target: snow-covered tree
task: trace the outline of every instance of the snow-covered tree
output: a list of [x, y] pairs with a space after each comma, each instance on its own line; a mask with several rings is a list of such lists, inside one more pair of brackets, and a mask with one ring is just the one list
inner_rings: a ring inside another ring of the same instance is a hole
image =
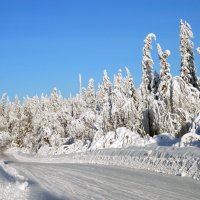
[[53, 147], [57, 147], [62, 144], [62, 138], [63, 138], [65, 134], [64, 129], [61, 124], [56, 113], [52, 112], [45, 111], [40, 115], [40, 119], [35, 123], [35, 127], [36, 141], [35, 140], [36, 151], [37, 151], [43, 146]]
[[154, 97], [155, 95], [155, 99], [158, 100], [158, 90], [160, 83], [160, 75], [155, 69], [154, 73], [153, 86], [153, 88], [152, 86]]
[[0, 131], [5, 131], [7, 130], [7, 126], [6, 113], [6, 109], [5, 100], [6, 94], [3, 94], [0, 101]]
[[151, 105], [154, 99], [154, 88], [153, 90], [154, 83], [153, 64], [154, 64], [151, 55], [151, 51], [152, 47], [151, 42], [152, 44], [152, 39], [156, 40], [156, 36], [154, 34], [150, 33], [151, 34], [148, 34], [144, 41], [143, 53], [142, 62], [142, 73], [143, 71], [142, 78], [142, 84], [140, 90], [140, 96], [141, 100], [139, 108], [140, 108], [139, 112], [141, 113], [142, 123], [142, 127], [141, 129], [147, 134], [154, 135], [154, 131], [152, 129], [153, 120], [152, 117], [152, 112]]
[[126, 66], [126, 75], [123, 80], [123, 84], [124, 98], [125, 99], [124, 104], [121, 110], [121, 114], [123, 119], [124, 125], [126, 127], [131, 130], [133, 130], [135, 131], [139, 129], [140, 124], [138, 108], [138, 96], [133, 83], [133, 79], [131, 74], [128, 68]]
[[85, 130], [86, 132], [86, 127], [84, 123], [81, 119], [73, 119], [70, 124], [69, 126], [69, 130], [70, 134], [73, 138], [79, 139], [83, 139], [84, 138]]
[[22, 110], [18, 96], [15, 96], [15, 99], [11, 109], [10, 115], [10, 119], [8, 127], [9, 132], [10, 132], [13, 139], [13, 143], [19, 146], [20, 147], [22, 147], [23, 142], [23, 138], [21, 136], [21, 130], [23, 127], [21, 126], [22, 118]]
[[15, 98], [14, 102], [12, 106], [12, 117], [15, 118], [20, 119], [22, 115], [21, 112], [21, 108], [20, 101], [18, 97], [19, 96], [15, 96]]
[[114, 88], [112, 94], [112, 111], [111, 116], [112, 114], [112, 121], [113, 127], [115, 130], [117, 126], [121, 127], [125, 125], [124, 122], [124, 118], [122, 110], [124, 105], [126, 101], [126, 96], [124, 92], [123, 83], [123, 81], [122, 72], [120, 68], [117, 75], [114, 75]]
[[104, 70], [103, 80], [101, 85], [99, 86], [96, 97], [97, 99], [97, 110], [100, 116], [101, 114], [103, 121], [103, 129], [104, 131], [108, 131], [112, 129], [111, 115], [112, 107], [112, 85], [110, 81], [109, 77], [106, 70]]
[[136, 101], [137, 100], [137, 96], [135, 88], [133, 83], [133, 79], [129, 69], [126, 67], [125, 66], [126, 73], [126, 77], [124, 79], [123, 86], [124, 90], [123, 88], [125, 94], [127, 98], [132, 98]]
[[50, 104], [49, 107], [50, 105], [50, 110], [54, 111], [55, 112], [59, 110], [62, 106], [62, 98], [61, 93], [56, 89], [58, 88], [54, 88], [51, 94], [50, 100]]
[[116, 89], [117, 90], [121, 92], [122, 92], [123, 88], [121, 87], [123, 87], [123, 83], [122, 70], [120, 69], [119, 68], [118, 73], [117, 75], [114, 75], [114, 91]]
[[38, 96], [34, 96], [31, 100], [30, 98], [31, 102], [31, 107], [32, 113], [36, 114], [35, 115], [39, 112], [41, 111], [40, 102], [40, 100]]
[[184, 23], [181, 19], [180, 24], [180, 45], [181, 63], [181, 76], [184, 81], [189, 84], [193, 85], [194, 87], [198, 87], [196, 73], [196, 69], [194, 61], [193, 44], [192, 40], [191, 40], [193, 37], [193, 35], [190, 24], [186, 22]]
[[108, 94], [110, 94], [112, 89], [112, 85], [110, 81], [109, 77], [106, 70], [104, 70], [103, 80], [102, 87], [104, 92]]
[[170, 54], [170, 52], [169, 50], [163, 51], [160, 45], [158, 43], [157, 45], [158, 55], [159, 57], [161, 69], [160, 70], [160, 81], [158, 89], [158, 95], [160, 100], [167, 100], [167, 96], [169, 100], [169, 94], [166, 94], [170, 92], [170, 82], [171, 78], [170, 69], [170, 65], [167, 61], [168, 58]]
[[148, 95], [152, 93], [153, 81], [153, 63], [154, 65], [151, 55], [152, 44], [151, 46], [152, 39], [155, 39], [156, 41], [156, 36], [154, 34], [150, 33], [151, 34], [148, 34], [144, 41], [143, 53], [142, 62], [142, 73], [143, 71], [142, 80], [142, 85], [141, 90], [143, 98], [144, 99], [146, 99]]
[[94, 85], [94, 80], [92, 79], [90, 79], [88, 83], [88, 86], [86, 91], [85, 92], [84, 96], [86, 104], [86, 106], [92, 110], [95, 110], [96, 106], [96, 97]]
[[4, 117], [5, 113], [5, 100], [6, 94], [3, 94], [0, 101], [0, 116]]
[[10, 119], [11, 105], [10, 99], [11, 98], [7, 97], [6, 106], [5, 119], [6, 117], [7, 123], [11, 120]]
[[42, 93], [41, 97], [40, 106], [41, 111], [44, 111], [48, 109], [49, 100], [48, 99], [46, 95], [45, 97]]
[[20, 129], [18, 143], [21, 147], [24, 146], [29, 147], [27, 148], [32, 149], [34, 145], [35, 138], [34, 137], [34, 129], [33, 118], [34, 116], [32, 112], [32, 103], [30, 98], [28, 96], [27, 99], [26, 97], [22, 106], [22, 117], [20, 121]]

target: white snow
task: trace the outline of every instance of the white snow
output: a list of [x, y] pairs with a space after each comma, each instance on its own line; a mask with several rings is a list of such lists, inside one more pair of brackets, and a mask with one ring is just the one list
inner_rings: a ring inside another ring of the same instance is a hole
[[171, 54], [170, 50], [165, 50], [165, 52], [163, 52], [169, 56]]
[[[131, 131], [124, 127], [123, 127], [116, 129], [116, 132], [112, 131], [108, 132], [109, 133], [104, 134], [101, 132], [96, 132], [96, 133], [92, 142], [88, 140], [83, 141], [83, 140], [74, 139], [70, 138], [63, 139], [63, 145], [53, 146], [49, 147], [48, 145], [43, 145], [37, 152], [38, 155], [54, 155], [67, 154], [77, 152], [82, 152], [94, 150], [98, 149], [111, 148], [119, 148], [133, 146], [138, 146], [142, 147], [147, 145], [156, 143], [157, 138], [151, 138], [151, 137], [147, 135], [143, 138], [138, 133], [134, 132]], [[25, 152], [27, 152], [26, 150], [25, 148]], [[72, 140], [72, 142], [69, 141]], [[68, 143], [70, 144], [65, 144]]]
[[[38, 199], [45, 194], [42, 199], [46, 199], [52, 198], [59, 199], [77, 199], [100, 198], [105, 197], [109, 198], [114, 197], [118, 199], [122, 198], [117, 191], [104, 186], [107, 184], [111, 187], [115, 188], [119, 187], [127, 192], [123, 194], [124, 197], [136, 199], [169, 199], [188, 199], [190, 196], [197, 200], [199, 184], [199, 182], [191, 182], [193, 179], [185, 179], [183, 180], [165, 175], [155, 174], [151, 173], [157, 172], [185, 177], [191, 177], [196, 180], [200, 180], [200, 153], [199, 148], [190, 146], [199, 140], [199, 135], [195, 133], [199, 127], [198, 120], [196, 120], [195, 125], [191, 132], [185, 135], [180, 139], [175, 138], [172, 134], [167, 133], [163, 133], [152, 138], [148, 136], [143, 138], [137, 133], [131, 131], [124, 127], [116, 129], [116, 132], [108, 132], [105, 136], [100, 132], [95, 135], [93, 142], [77, 140], [67, 141], [65, 145], [56, 148], [46, 146], [42, 147], [38, 153], [33, 155], [29, 154], [25, 151], [16, 151], [17, 148], [10, 149], [6, 152], [15, 157], [14, 162], [7, 165], [3, 162], [0, 164], [2, 171], [7, 173], [14, 178], [14, 182], [3, 181], [0, 186], [0, 196], [4, 199], [28, 199], [33, 196]], [[18, 170], [23, 172], [30, 179], [37, 182], [38, 186], [33, 190], [33, 186], [29, 189], [28, 181], [23, 176], [19, 175]], [[184, 182], [184, 187], [189, 186], [193, 187], [193, 192], [189, 193], [179, 185]], [[155, 186], [147, 189], [152, 179]], [[140, 195], [136, 194], [139, 189], [144, 193]], [[127, 180], [129, 187], [123, 188], [123, 184], [127, 185]], [[149, 171], [137, 171], [138, 169], [147, 170]], [[161, 185], [165, 180], [168, 184]], [[166, 191], [160, 192], [160, 187]], [[134, 168], [135, 172], [127, 168]], [[87, 182], [86, 187], [82, 182]], [[155, 195], [151, 196], [153, 190]], [[13, 194], [8, 192], [13, 190]], [[169, 195], [172, 190], [173, 194]]]
[[3, 200], [14, 200], [12, 199], [24, 200], [28, 198], [30, 194], [30, 192], [28, 186], [28, 181], [22, 176], [18, 173], [16, 169], [5, 164], [4, 161], [0, 161], [0, 199]]
[[[76, 139], [76, 140], [70, 138], [63, 140], [64, 145], [54, 146], [50, 147], [47, 145], [40, 148], [37, 153], [39, 155], [56, 155], [73, 153], [91, 151], [101, 149], [117, 148], [138, 147], [144, 147], [149, 145], [154, 144], [158, 146], [169, 146], [184, 147], [191, 146], [200, 147], [200, 136], [194, 132], [198, 132], [200, 126], [196, 126], [196, 129], [182, 136], [182, 138], [177, 138], [172, 134], [168, 133], [164, 133], [154, 136], [153, 138], [148, 135], [142, 137], [137, 133], [131, 131], [124, 127], [118, 128], [115, 132], [111, 131], [105, 134], [101, 132], [96, 133], [92, 142], [88, 140], [85, 141]], [[68, 142], [70, 144], [64, 144]], [[68, 141], [73, 140], [70, 142]]]
[[188, 133], [182, 136], [180, 143], [179, 143], [176, 145], [182, 147], [191, 146], [195, 146], [200, 147], [200, 135], [197, 134], [193, 132], [189, 132], [191, 133]]
[[116, 129], [116, 132], [112, 131], [107, 133], [108, 134], [103, 135], [99, 138], [100, 137], [94, 138], [94, 139], [89, 150], [101, 149], [108, 148], [119, 148], [133, 146], [144, 146], [148, 144], [155, 143], [155, 141], [154, 139], [147, 136], [144, 138], [143, 138], [137, 133], [131, 131], [124, 127], [123, 127]]
[[[25, 162], [13, 161], [15, 162], [8, 164], [22, 172], [33, 181], [38, 183], [39, 188], [31, 191], [30, 198], [36, 200], [44, 200], [57, 199], [61, 200], [66, 199], [74, 200], [99, 199], [111, 199], [122, 200], [120, 199], [147, 200], [151, 199], [154, 200], [158, 199], [167, 200], [171, 199], [176, 200], [186, 200], [190, 199], [199, 200], [199, 189], [200, 183], [191, 179], [185, 178], [184, 179], [176, 176], [171, 176], [144, 170], [131, 169], [123, 166], [127, 166], [131, 160], [127, 158], [131, 156], [134, 158], [134, 152], [139, 153], [135, 146], [133, 151], [120, 149], [99, 150], [92, 153], [88, 153], [83, 155], [79, 154], [67, 156], [56, 156], [58, 162], [56, 164], [54, 158], [48, 160], [47, 158], [43, 158], [48, 164], [37, 162], [39, 161], [43, 161], [37, 158], [35, 160], [37, 163], [33, 163], [34, 159], [29, 156], [27, 160], [21, 154], [21, 159], [23, 158]], [[107, 165], [85, 164], [80, 164], [80, 162], [91, 163], [99, 162], [99, 163]], [[39, 191], [37, 190], [48, 191], [48, 196], [43, 192], [44, 195], [38, 195]], [[148, 152], [151, 157], [155, 153], [147, 148], [145, 152]], [[140, 157], [145, 157], [143, 150], [140, 154]], [[111, 164], [120, 165], [122, 164], [122, 166], [112, 166]], [[69, 163], [70, 160], [76, 164]], [[34, 184], [29, 187], [34, 187]], [[188, 175], [186, 174], [182, 173], [182, 175]], [[122, 162], [126, 162], [123, 165]]]
[[[49, 162], [58, 163], [62, 162], [69, 163], [92, 163], [108, 165], [117, 165], [150, 170], [164, 173], [191, 177], [200, 181], [200, 153], [199, 148], [191, 146], [198, 146], [200, 140], [200, 136], [194, 132], [190, 132], [179, 139], [175, 138], [172, 134], [167, 133], [163, 133], [152, 138], [148, 136], [144, 138], [133, 132], [123, 127], [117, 129], [116, 132], [108, 132], [105, 136], [100, 133], [96, 134], [92, 143], [89, 141], [85, 141], [77, 140], [73, 141], [67, 145], [64, 145], [58, 148], [48, 147], [47, 146], [40, 149], [40, 154], [31, 155], [10, 150], [10, 153], [13, 153], [17, 159], [30, 162]], [[195, 127], [198, 131], [198, 126]]]
[[179, 140], [172, 135], [173, 134], [165, 133], [161, 133], [163, 134], [156, 135], [152, 138], [157, 142], [155, 143], [159, 146], [171, 146], [178, 142]]
[[4, 148], [9, 142], [10, 142], [11, 138], [9, 134], [10, 133], [4, 132], [0, 132], [0, 149]]
[[19, 153], [14, 153], [14, 156], [18, 159], [25, 162], [32, 162], [55, 163], [86, 163], [123, 166], [140, 169], [147, 169], [153, 171], [170, 174], [179, 175], [183, 175], [188, 177], [192, 177], [193, 179], [200, 180], [200, 152], [198, 148], [192, 147], [186, 147], [182, 148], [176, 147], [159, 147], [155, 145], [149, 145], [151, 146], [137, 147], [121, 148], [101, 149], [97, 150], [78, 153], [72, 153], [67, 155], [45, 156], [31, 156], [28, 154]]

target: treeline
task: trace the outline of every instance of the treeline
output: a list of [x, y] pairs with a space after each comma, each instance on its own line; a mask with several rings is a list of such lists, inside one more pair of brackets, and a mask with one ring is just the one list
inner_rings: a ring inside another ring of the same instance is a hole
[[[180, 71], [180, 76], [173, 77], [170, 73], [170, 65], [167, 60], [170, 55], [170, 50], [163, 51], [160, 45], [157, 44], [158, 55], [160, 62], [160, 73], [154, 73], [153, 68], [153, 61], [151, 57], [152, 40], [157, 38], [154, 34], [150, 34], [145, 38], [143, 50], [142, 67], [143, 74], [141, 86], [138, 90], [135, 89], [132, 77], [128, 68], [126, 68], [126, 74], [123, 78], [121, 69], [114, 77], [113, 84], [110, 80], [106, 71], [104, 71], [102, 82], [96, 91], [94, 87], [94, 80], [90, 79], [87, 88], [82, 88], [80, 77], [80, 92], [75, 96], [68, 99], [63, 98], [60, 92], [56, 89], [53, 90], [50, 96], [35, 96], [32, 98], [26, 97], [21, 104], [17, 96], [13, 102], [10, 102], [9, 97], [3, 94], [0, 104], [0, 132], [8, 132], [12, 138], [12, 145], [29, 148], [34, 151], [38, 151], [42, 145], [53, 146], [60, 146], [70, 137], [72, 142], [75, 139], [88, 140], [92, 141], [94, 137], [104, 135], [109, 131], [114, 131], [119, 127], [125, 127], [138, 133], [143, 136], [148, 134], [151, 136], [164, 132], [168, 132], [178, 137], [183, 135], [189, 131], [193, 124], [194, 117], [197, 116], [200, 110], [200, 79], [197, 75], [194, 59], [191, 25], [181, 20], [180, 25], [180, 54], [181, 58]], [[200, 52], [199, 47], [196, 51]]]

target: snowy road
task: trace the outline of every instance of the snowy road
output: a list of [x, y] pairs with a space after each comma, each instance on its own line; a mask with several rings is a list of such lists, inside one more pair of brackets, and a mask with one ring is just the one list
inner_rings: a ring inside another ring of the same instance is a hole
[[143, 170], [138, 170], [122, 167], [109, 166], [85, 164], [67, 164], [61, 163], [57, 164], [45, 163], [47, 164], [39, 163], [33, 163], [13, 161], [6, 161], [7, 165], [16, 168], [20, 173], [29, 179], [29, 185], [31, 192], [31, 199], [43, 199], [47, 200], [66, 199], [108, 199], [127, 199], [144, 200], [142, 199], [151, 200], [189, 200], [199, 200], [200, 182], [187, 178], [179, 177], [171, 175], [166, 175]]

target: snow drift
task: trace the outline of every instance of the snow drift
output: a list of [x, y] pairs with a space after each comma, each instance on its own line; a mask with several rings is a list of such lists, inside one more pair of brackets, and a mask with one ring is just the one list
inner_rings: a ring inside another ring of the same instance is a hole
[[5, 164], [5, 161], [0, 161], [0, 189], [1, 199], [4, 200], [9, 200], [18, 199], [23, 200], [28, 199], [29, 194], [28, 181], [22, 176], [17, 172], [17, 170]]
[[22, 161], [32, 162], [55, 163], [89, 163], [93, 164], [114, 165], [123, 166], [140, 169], [145, 169], [162, 173], [172, 174], [182, 176], [192, 177], [193, 179], [200, 180], [200, 152], [198, 148], [194, 147], [176, 148], [178, 147], [159, 147], [152, 145], [153, 146], [139, 147], [119, 148], [105, 149], [101, 149], [97, 150], [78, 153], [72, 153], [67, 155], [45, 156], [31, 156], [28, 154], [24, 154], [19, 152], [14, 154], [16, 158]]

